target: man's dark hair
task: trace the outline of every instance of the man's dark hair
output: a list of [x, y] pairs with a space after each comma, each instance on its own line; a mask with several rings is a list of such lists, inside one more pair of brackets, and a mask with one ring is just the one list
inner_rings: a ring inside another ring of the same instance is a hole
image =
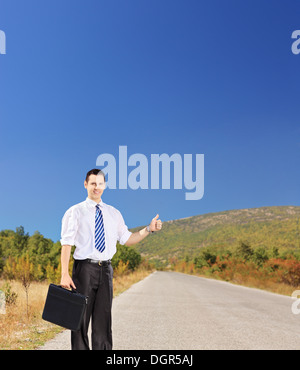
[[94, 175], [102, 174], [104, 178], [104, 181], [106, 181], [105, 179], [105, 175], [103, 171], [99, 169], [93, 169], [89, 171], [88, 171], [86, 175], [86, 182], [88, 182], [89, 178], [89, 176], [93, 174]]

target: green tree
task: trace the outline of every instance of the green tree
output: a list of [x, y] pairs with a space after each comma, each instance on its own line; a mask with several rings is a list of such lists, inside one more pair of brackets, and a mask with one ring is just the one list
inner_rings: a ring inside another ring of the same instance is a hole
[[271, 254], [272, 258], [278, 258], [279, 256], [279, 251], [277, 247], [272, 247], [272, 249]]
[[252, 257], [253, 260], [257, 265], [262, 266], [264, 262], [268, 260], [269, 259], [268, 254], [266, 249], [261, 247], [259, 247], [255, 249]]
[[44, 279], [46, 276], [46, 267], [49, 262], [53, 265], [52, 260], [50, 257], [50, 252], [53, 245], [53, 242], [49, 239], [44, 238], [44, 236], [37, 231], [29, 238], [28, 243], [28, 245], [27, 252], [30, 258], [30, 260], [34, 265], [37, 269], [39, 264], [40, 265], [42, 269]]
[[202, 256], [195, 257], [193, 262], [194, 262], [196, 268], [200, 269], [205, 266], [208, 266], [208, 264], [204, 257], [201, 255]]
[[204, 250], [202, 253], [204, 259], [207, 263], [211, 265], [215, 263], [216, 261], [217, 255], [209, 251]]
[[6, 259], [5, 264], [3, 270], [3, 276], [5, 279], [12, 280], [16, 278], [16, 262], [14, 258], [15, 257], [10, 256]]
[[236, 254], [237, 256], [242, 258], [246, 260], [246, 261], [250, 259], [253, 256], [254, 252], [250, 245], [249, 244], [242, 241], [241, 241], [239, 245], [236, 250]]
[[24, 252], [22, 251], [26, 251], [29, 235], [27, 232], [26, 234], [23, 226], [20, 226], [16, 228], [16, 231], [13, 240], [14, 247], [18, 256], [19, 256]]
[[48, 265], [47, 263], [46, 270], [46, 277], [49, 282], [56, 283], [57, 277], [56, 271], [54, 267], [49, 263]]
[[120, 261], [121, 261], [126, 264], [127, 262], [128, 264], [128, 268], [132, 270], [134, 270], [138, 267], [141, 262], [141, 256], [134, 248], [123, 245], [118, 245], [117, 251], [112, 260], [112, 265], [114, 268], [118, 266]]

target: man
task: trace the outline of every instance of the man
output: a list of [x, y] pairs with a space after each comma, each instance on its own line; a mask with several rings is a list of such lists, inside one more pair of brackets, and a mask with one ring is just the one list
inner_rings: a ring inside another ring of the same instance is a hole
[[[62, 273], [61, 280], [61, 286], [69, 289], [73, 288], [88, 297], [87, 307], [80, 331], [71, 331], [71, 339], [72, 349], [89, 349], [88, 332], [90, 317], [92, 317], [92, 349], [112, 349], [111, 313], [113, 293], [113, 270], [110, 262], [116, 251], [116, 245], [117, 241], [128, 246], [135, 244], [142, 240], [152, 232], [156, 232], [162, 228], [162, 223], [157, 213], [148, 226], [135, 233], [129, 231], [120, 212], [113, 207], [104, 203], [101, 198], [105, 188], [105, 175], [100, 169], [92, 169], [87, 174], [83, 185], [87, 190], [87, 196], [86, 200], [73, 206], [67, 210], [62, 220], [61, 245], [62, 245], [61, 256]], [[69, 264], [71, 248], [75, 244], [73, 272], [71, 278], [69, 274]]]

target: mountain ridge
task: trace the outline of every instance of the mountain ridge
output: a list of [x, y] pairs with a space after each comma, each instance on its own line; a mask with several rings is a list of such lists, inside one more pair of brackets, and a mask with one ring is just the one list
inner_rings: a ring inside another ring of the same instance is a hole
[[[161, 231], [151, 235], [139, 243], [135, 247], [143, 256], [159, 264], [167, 264], [169, 259], [174, 257], [181, 258], [187, 257], [192, 258], [196, 256], [200, 253], [201, 248], [211, 248], [215, 250], [232, 250], [241, 241], [246, 241], [254, 247], [262, 247], [268, 249], [275, 247], [282, 250], [289, 251], [295, 251], [300, 248], [300, 227], [299, 223], [300, 215], [300, 206], [269, 206], [250, 208], [229, 210], [192, 216], [174, 220], [163, 221], [163, 228]], [[137, 231], [141, 227], [131, 229], [131, 231]]]

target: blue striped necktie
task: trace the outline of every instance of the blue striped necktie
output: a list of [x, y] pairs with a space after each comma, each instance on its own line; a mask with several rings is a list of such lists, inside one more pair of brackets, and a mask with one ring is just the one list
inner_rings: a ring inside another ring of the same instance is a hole
[[98, 204], [96, 205], [95, 224], [95, 248], [102, 253], [104, 251], [105, 247], [105, 238], [103, 221], [103, 217], [102, 213]]

